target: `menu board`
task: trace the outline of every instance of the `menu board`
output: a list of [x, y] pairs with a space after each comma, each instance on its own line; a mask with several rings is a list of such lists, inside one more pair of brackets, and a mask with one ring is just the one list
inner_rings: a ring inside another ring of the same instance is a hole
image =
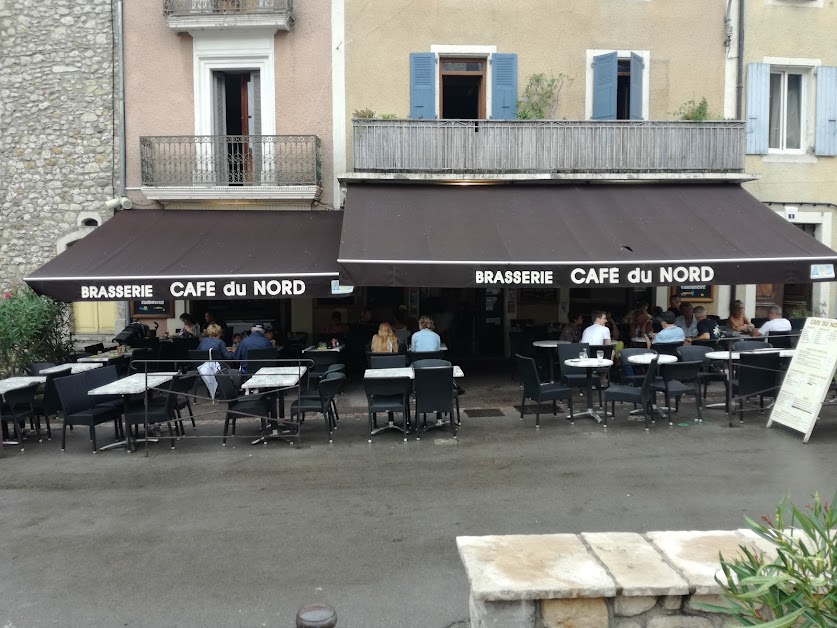
[[174, 316], [173, 301], [157, 300], [149, 301], [131, 301], [131, 307], [130, 316], [133, 318], [170, 318]]
[[682, 285], [674, 287], [673, 294], [680, 297], [682, 301], [696, 303], [709, 302], [713, 302], [714, 298], [713, 293], [713, 286], [708, 284], [697, 284], [695, 285]]
[[808, 318], [800, 337], [793, 357], [766, 426], [771, 427], [774, 422], [778, 423], [805, 434], [803, 444], [808, 442], [837, 367], [837, 320], [822, 318]]

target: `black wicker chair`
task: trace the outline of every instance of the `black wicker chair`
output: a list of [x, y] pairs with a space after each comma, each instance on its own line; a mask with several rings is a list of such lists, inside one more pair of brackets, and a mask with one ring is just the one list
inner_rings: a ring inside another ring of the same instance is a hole
[[216, 400], [228, 404], [224, 422], [222, 446], [225, 446], [228, 434], [231, 426], [231, 435], [235, 436], [237, 419], [242, 418], [256, 418], [260, 420], [262, 433], [266, 428], [266, 422], [270, 417], [270, 407], [268, 397], [259, 395], [239, 397], [239, 391], [241, 383], [241, 374], [233, 370], [225, 370], [215, 374], [215, 378], [218, 384], [216, 395]]
[[299, 425], [303, 422], [307, 413], [321, 413], [324, 418], [329, 439], [329, 443], [333, 442], [333, 433], [337, 426], [336, 397], [345, 382], [345, 373], [332, 373], [320, 380], [317, 387], [318, 397], [302, 397], [291, 404], [291, 419], [296, 418]]
[[[652, 384], [654, 383], [657, 373], [657, 359], [655, 356], [651, 361], [647, 367], [641, 386], [638, 387], [626, 385], [612, 385], [604, 392], [605, 403], [611, 402], [612, 406], [612, 413], [615, 420], [615, 401], [626, 402], [641, 405], [644, 413], [645, 427], [646, 431], [650, 429], [649, 421], [652, 410]], [[605, 412], [604, 422], [607, 426], [607, 416]]]
[[682, 395], [695, 395], [697, 415], [696, 422], [702, 422], [702, 407], [700, 389], [700, 374], [703, 364], [703, 360], [668, 363], [659, 365], [660, 380], [656, 381], [651, 385], [654, 391], [664, 393], [667, 410], [669, 425], [673, 425], [671, 409], [671, 397], [675, 397], [676, 411], [679, 412], [679, 400]]
[[536, 428], [539, 428], [540, 405], [541, 401], [552, 401], [553, 416], [557, 415], [557, 400], [567, 400], [571, 415], [573, 411], [573, 392], [571, 388], [564, 387], [559, 383], [552, 382], [544, 383], [540, 382], [535, 359], [517, 354], [515, 357], [518, 364], [518, 368], [523, 386], [521, 405], [520, 419], [524, 421], [525, 399], [530, 399], [536, 403]]
[[114, 422], [116, 440], [120, 439], [121, 429], [120, 420], [122, 413], [122, 408], [105, 404], [101, 405], [94, 405], [94, 397], [87, 394], [92, 387], [87, 384], [89, 380], [87, 376], [91, 371], [63, 377], [54, 380], [57, 393], [61, 404], [63, 417], [62, 438], [62, 452], [66, 447], [66, 427], [80, 425], [89, 427], [94, 454], [98, 451], [96, 439], [96, 426], [110, 421]]
[[[440, 366], [418, 367], [414, 363], [415, 416], [417, 440], [421, 439], [421, 433], [430, 429], [448, 427], [443, 423], [441, 415], [449, 414], [449, 425], [455, 438], [457, 438], [457, 430], [458, 418], [454, 417], [454, 412], [458, 407], [456, 390], [453, 378], [453, 366]], [[437, 414], [438, 420], [434, 425], [427, 427], [426, 416], [428, 412]], [[422, 423], [419, 425], [418, 414], [422, 414]]]
[[[3, 403], [0, 409], [0, 419], [3, 423], [2, 431], [7, 432], [7, 424], [10, 420], [14, 427], [14, 433], [21, 451], [24, 451], [23, 427], [25, 428], [27, 418], [32, 419], [35, 414], [33, 406], [34, 400], [40, 385], [37, 381], [24, 387], [7, 391], [3, 396]], [[36, 430], [40, 440], [40, 431], [39, 426]]]
[[[369, 443], [372, 443], [372, 436], [389, 429], [395, 429], [403, 432], [403, 439], [406, 443], [410, 420], [410, 413], [409, 400], [412, 389], [412, 380], [408, 377], [400, 377], [398, 378], [364, 378], [364, 386], [368, 407], [369, 431]], [[378, 412], [387, 412], [388, 424], [378, 428], [377, 417]], [[394, 423], [394, 415], [397, 411], [403, 414], [403, 421], [400, 427]]]

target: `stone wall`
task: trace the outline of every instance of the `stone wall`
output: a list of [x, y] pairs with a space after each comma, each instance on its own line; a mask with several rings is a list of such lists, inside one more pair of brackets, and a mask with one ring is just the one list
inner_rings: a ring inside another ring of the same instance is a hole
[[636, 533], [601, 533], [468, 537], [457, 537], [457, 543], [471, 586], [471, 628], [723, 628], [732, 625], [730, 616], [708, 612], [704, 605], [720, 606], [724, 604], [715, 576], [720, 571], [719, 552], [728, 558], [739, 555], [741, 546], [747, 546], [775, 556], [772, 546], [749, 530], [731, 531], [683, 531]]
[[72, 233], [85, 234], [81, 226], [85, 218], [102, 222], [113, 215], [103, 204], [112, 195], [118, 168], [115, 144], [120, 133], [115, 124], [114, 87], [116, 63], [113, 35], [115, 10], [111, 0], [0, 0], [0, 222], [0, 291], [17, 286], [23, 276], [57, 255], [58, 240], [73, 240]]

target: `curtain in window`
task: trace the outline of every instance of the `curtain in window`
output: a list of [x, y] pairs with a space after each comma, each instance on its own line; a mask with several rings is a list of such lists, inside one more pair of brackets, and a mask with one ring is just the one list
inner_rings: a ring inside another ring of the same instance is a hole
[[785, 148], [790, 149], [797, 149], [801, 148], [801, 110], [802, 88], [802, 76], [798, 74], [787, 74], [787, 99], [786, 122], [786, 137]]
[[769, 148], [774, 149], [781, 149], [781, 130], [782, 92], [782, 74], [771, 73], [770, 78], [769, 119]]

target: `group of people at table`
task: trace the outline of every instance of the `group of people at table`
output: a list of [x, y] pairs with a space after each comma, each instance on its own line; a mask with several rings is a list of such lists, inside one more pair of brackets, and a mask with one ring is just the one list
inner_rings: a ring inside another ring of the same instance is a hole
[[[680, 301], [680, 297], [672, 296], [668, 310], [649, 313], [647, 303], [639, 303], [637, 308], [626, 317], [633, 345], [649, 348], [656, 344], [682, 343], [687, 345], [694, 341], [718, 341], [721, 337], [721, 320], [709, 318], [704, 306], [693, 307], [690, 303]], [[580, 342], [598, 346], [605, 345], [615, 345], [614, 352], [618, 353], [625, 345], [620, 338], [620, 333], [609, 312], [595, 309], [592, 314], [592, 324], [582, 330], [582, 314], [571, 314], [569, 323], [562, 329], [560, 340], [568, 342]], [[768, 309], [768, 320], [758, 328], [744, 315], [744, 303], [737, 299], [732, 303], [725, 328], [742, 336], [766, 336], [772, 333], [786, 333], [792, 331], [791, 323], [783, 317], [781, 308], [773, 306]]]

